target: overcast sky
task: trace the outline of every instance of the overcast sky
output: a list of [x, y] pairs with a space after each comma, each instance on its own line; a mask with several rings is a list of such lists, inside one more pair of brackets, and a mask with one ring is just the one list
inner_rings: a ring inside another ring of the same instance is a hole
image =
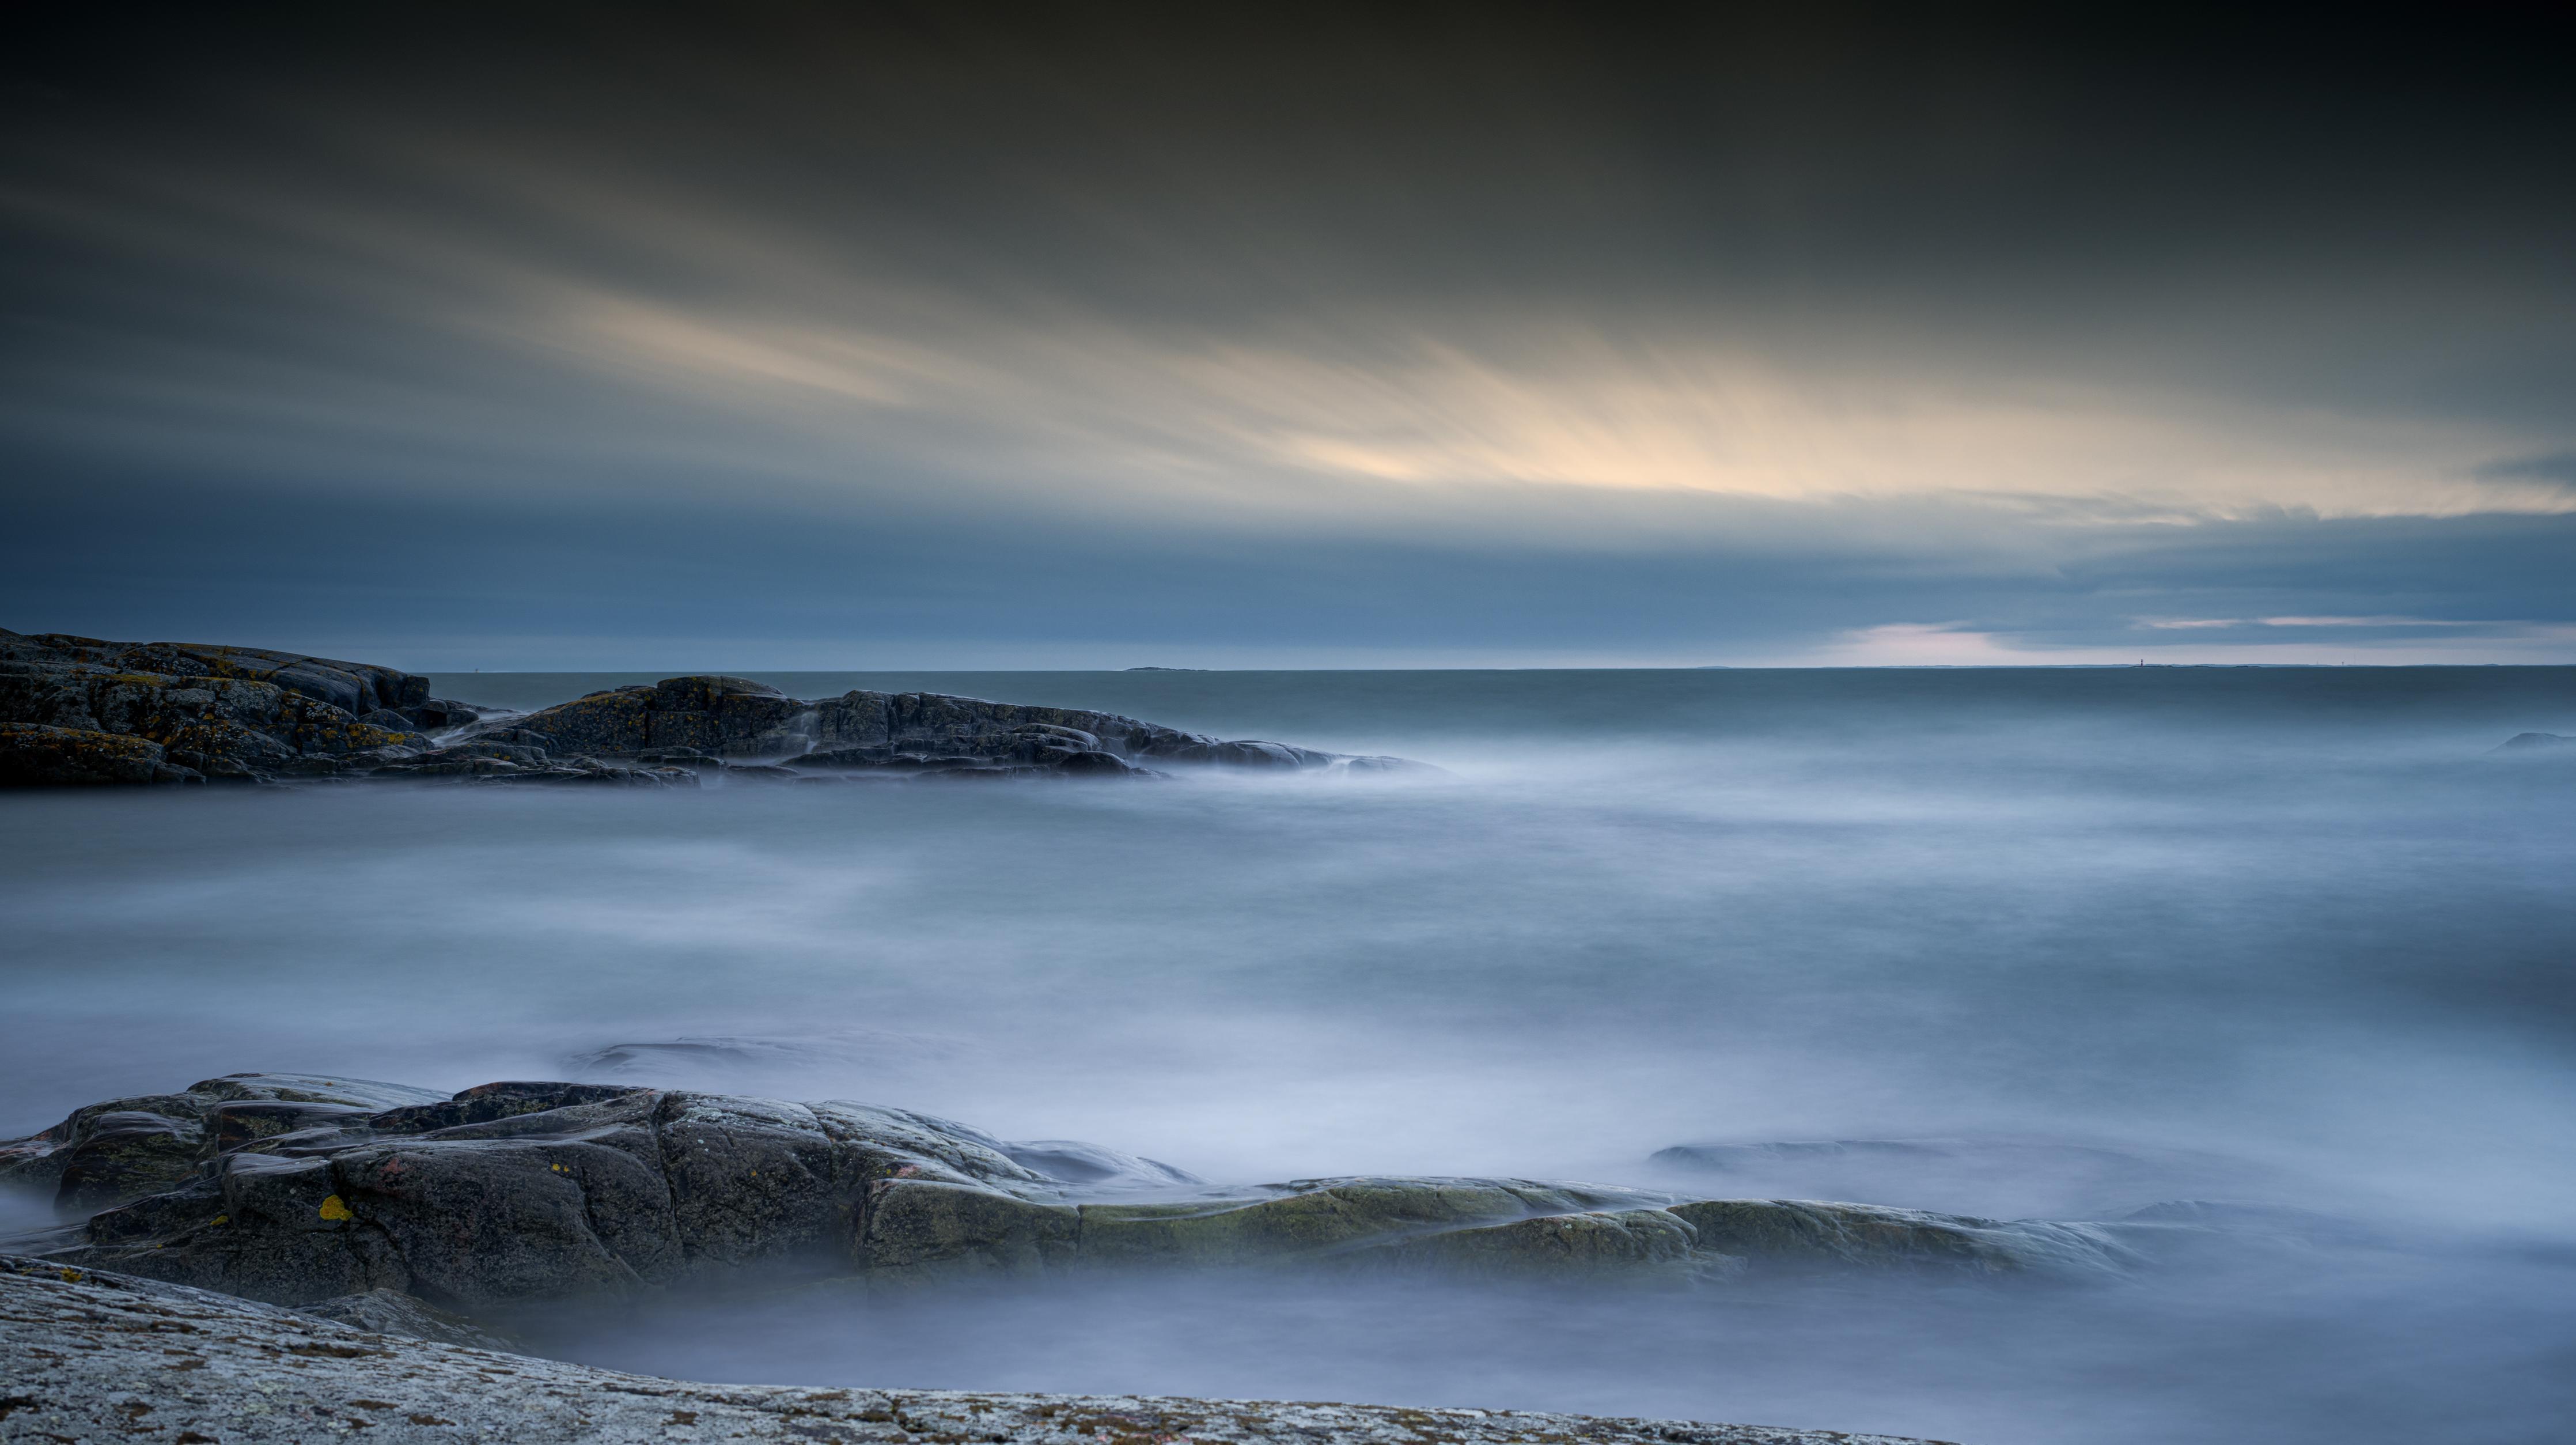
[[1924, 662], [2576, 660], [2576, 99], [2564, 7], [2462, 6], [2294, 25], [2180, 8], [1711, 7], [1689, 22], [1599, 19], [1596, 7], [1181, 6], [13, 6], [0, 45], [0, 626], [297, 647], [427, 668], [1314, 666]]

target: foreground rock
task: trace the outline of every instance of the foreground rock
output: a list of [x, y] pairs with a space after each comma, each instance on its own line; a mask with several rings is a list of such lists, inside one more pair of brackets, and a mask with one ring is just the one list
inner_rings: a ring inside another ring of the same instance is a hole
[[469, 704], [429, 698], [427, 679], [389, 668], [265, 650], [191, 644], [117, 643], [59, 634], [25, 635], [0, 629], [0, 787], [377, 777], [484, 782], [695, 785], [703, 778], [745, 783], [815, 781], [862, 774], [953, 778], [1147, 776], [1154, 764], [1381, 771], [1422, 768], [1400, 759], [1335, 755], [1264, 741], [1228, 741], [1105, 713], [916, 693], [853, 692], [807, 701], [741, 678], [700, 675], [605, 691], [524, 717], [489, 716]]
[[800, 1442], [980, 1441], [1003, 1445], [1135, 1445], [1180, 1440], [1229, 1445], [1310, 1445], [1319, 1440], [1382, 1445], [1904, 1445], [1894, 1437], [1789, 1429], [1487, 1411], [1122, 1397], [709, 1385], [632, 1375], [362, 1328], [200, 1291], [0, 1255], [0, 1439], [62, 1441], [149, 1439], [253, 1445], [356, 1435], [373, 1442], [633, 1442], [701, 1439]]
[[953, 1121], [864, 1103], [784, 1101], [619, 1085], [519, 1082], [488, 1084], [445, 1098], [397, 1085], [293, 1075], [238, 1075], [80, 1109], [44, 1134], [0, 1145], [0, 1182], [49, 1191], [73, 1226], [21, 1247], [68, 1266], [110, 1269], [291, 1306], [386, 1291], [473, 1316], [529, 1302], [652, 1291], [714, 1276], [798, 1283], [840, 1279], [876, 1291], [1077, 1272], [1228, 1268], [1466, 1276], [1660, 1288], [1722, 1282], [1739, 1275], [1858, 1270], [2082, 1280], [2117, 1278], [2146, 1264], [2161, 1235], [2210, 1233], [2206, 1222], [2002, 1222], [1875, 1206], [1787, 1200], [1708, 1200], [1610, 1186], [1511, 1179], [1354, 1177], [1215, 1189], [1157, 1162], [1070, 1140], [1012, 1144]]

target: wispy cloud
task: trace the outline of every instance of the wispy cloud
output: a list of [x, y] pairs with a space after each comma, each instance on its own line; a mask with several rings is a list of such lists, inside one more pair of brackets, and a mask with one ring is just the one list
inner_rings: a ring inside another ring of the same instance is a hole
[[2137, 625], [2152, 630], [2190, 630], [2252, 627], [2273, 628], [2459, 628], [2508, 629], [2530, 626], [2529, 622], [2422, 618], [2408, 616], [2378, 615], [2370, 616], [2277, 616], [2254, 618], [2167, 618], [2137, 619]]
[[550, 345], [578, 351], [593, 369], [665, 392], [677, 404], [756, 415], [821, 447], [886, 437], [886, 417], [975, 423], [986, 447], [1154, 495], [1230, 477], [1244, 494], [1284, 474], [1403, 486], [1551, 485], [1801, 500], [1925, 496], [2102, 503], [2177, 520], [2298, 508], [2326, 517], [2576, 511], [2576, 492], [2537, 479], [2476, 475], [2465, 460], [2495, 441], [2479, 427], [2357, 416], [2290, 415], [2222, 400], [2012, 376], [1928, 375], [1855, 356], [1794, 362], [1681, 334], [1609, 333], [1574, 322], [1355, 322], [1324, 337], [1238, 334], [1222, 339], [1081, 317], [1013, 321], [961, 298], [914, 295], [875, 305], [853, 285], [841, 298], [848, 321], [764, 319], [580, 291], [537, 321]]
[[[105, 32], [77, 86], [2, 91], [0, 443], [21, 525], [0, 541], [0, 600], [51, 607], [164, 589], [180, 617], [250, 587], [222, 559], [262, 547], [309, 560], [258, 580], [280, 609], [404, 586], [384, 616], [475, 612], [474, 636], [506, 636], [495, 597], [598, 637], [684, 602], [738, 638], [769, 626], [954, 646], [1109, 636], [1430, 656], [2076, 660], [2088, 650], [2539, 648], [2576, 607], [2564, 565], [2576, 521], [2565, 232], [2556, 132], [2490, 127], [2476, 105], [2389, 111], [2382, 87], [2325, 75], [2337, 123], [2268, 131], [2279, 95], [2207, 96], [2148, 130], [2056, 61], [1978, 70], [1996, 102], [1963, 119], [1929, 63], [1783, 83], [1727, 44], [1695, 47], [1710, 83], [1632, 90], [1668, 60], [1566, 20], [1373, 25], [1302, 16], [1258, 48], [1227, 23], [1100, 14], [1035, 44], [1006, 24], [846, 9], [811, 25], [659, 12], [557, 39], [614, 57], [571, 73], [463, 24], [395, 46], [282, 26], [218, 66], [186, 45]], [[113, 543], [74, 520], [31, 521], [56, 499], [127, 519]], [[2148, 79], [2128, 48], [2068, 60]]]
[[[2077, 644], [1967, 623], [1887, 624], [1851, 630], [1808, 656], [1825, 665], [1863, 666], [2196, 665], [2470, 664], [2494, 662], [2555, 663], [2576, 656], [2576, 625], [2423, 623], [2409, 618], [2396, 624], [2481, 629], [2481, 636], [2445, 636], [2436, 641], [2397, 637], [2356, 637], [2327, 642], [2260, 638], [2155, 643], [2145, 649], [2095, 643]], [[2385, 625], [2386, 619], [2288, 619], [2194, 619], [2162, 624], [2163, 630], [2249, 628], [2374, 627]]]

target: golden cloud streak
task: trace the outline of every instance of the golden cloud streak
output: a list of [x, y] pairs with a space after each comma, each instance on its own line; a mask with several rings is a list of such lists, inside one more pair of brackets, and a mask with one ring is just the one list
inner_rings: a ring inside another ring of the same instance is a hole
[[2056, 382], [1799, 368], [1726, 346], [1618, 343], [1582, 328], [1524, 329], [1467, 341], [1418, 335], [1341, 334], [1333, 347], [1199, 342], [1097, 323], [1023, 325], [970, 310], [944, 315], [913, 297], [851, 322], [728, 318], [589, 293], [562, 308], [552, 331], [592, 359], [705, 403], [776, 410], [823, 437], [888, 415], [971, 420], [1006, 447], [1107, 486], [1150, 493], [1184, 476], [1195, 489], [1255, 475], [1305, 474], [1395, 486], [1516, 484], [1695, 492], [1789, 500], [1936, 496], [2117, 501], [2126, 515], [2239, 516], [2285, 508], [2336, 516], [2576, 512], [2576, 491], [2544, 480], [2476, 477], [2476, 463], [2530, 442], [2457, 424], [2271, 410]]

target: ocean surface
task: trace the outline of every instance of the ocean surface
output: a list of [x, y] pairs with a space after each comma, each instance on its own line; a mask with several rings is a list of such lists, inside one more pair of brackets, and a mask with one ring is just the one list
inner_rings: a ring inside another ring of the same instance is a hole
[[[2238, 1255], [2100, 1290], [1939, 1288], [1891, 1283], [1619, 1297], [1210, 1278], [905, 1299], [698, 1299], [531, 1323], [551, 1350], [594, 1362], [696, 1378], [1261, 1396], [1564, 1409], [1884, 1431], [2004, 1445], [2158, 1442], [2542, 1442], [2576, 1434], [2576, 759], [2491, 753], [2520, 731], [2576, 732], [2576, 668], [751, 674], [802, 695], [886, 687], [1108, 709], [1192, 729], [1433, 762], [1446, 777], [1184, 775], [1165, 782], [747, 784], [682, 791], [393, 786], [0, 797], [0, 1135], [34, 1131], [81, 1103], [245, 1069], [348, 1073], [452, 1089], [500, 1077], [596, 1077], [904, 1104], [1019, 1138], [1090, 1138], [1229, 1183], [1376, 1171], [1588, 1179], [1724, 1196], [1836, 1197], [2012, 1217], [2106, 1219], [2168, 1199], [2222, 1200], [2302, 1221]], [[439, 695], [526, 709], [650, 675], [456, 674]], [[1709, 1144], [1698, 1167], [1651, 1155]]]

